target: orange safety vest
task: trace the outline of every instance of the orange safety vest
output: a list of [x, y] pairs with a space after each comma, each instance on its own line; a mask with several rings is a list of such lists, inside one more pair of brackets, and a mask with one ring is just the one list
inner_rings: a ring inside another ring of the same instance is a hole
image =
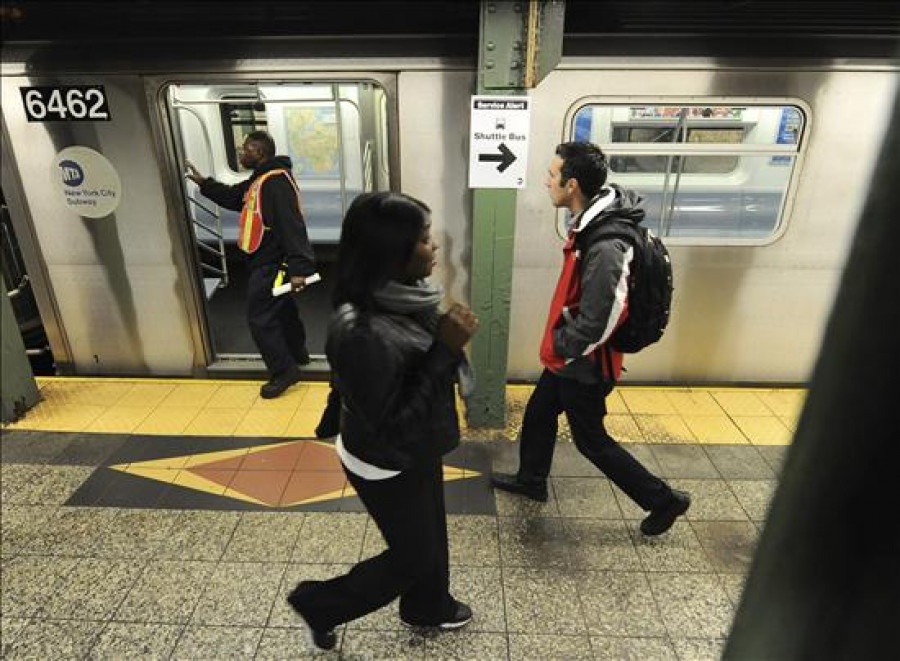
[[250, 186], [244, 195], [243, 206], [239, 222], [238, 247], [246, 253], [251, 254], [257, 250], [262, 240], [264, 231], [270, 229], [263, 222], [262, 200], [261, 191], [263, 183], [272, 176], [284, 174], [297, 194], [298, 211], [300, 207], [300, 193], [296, 183], [286, 169], [276, 169], [259, 176]]

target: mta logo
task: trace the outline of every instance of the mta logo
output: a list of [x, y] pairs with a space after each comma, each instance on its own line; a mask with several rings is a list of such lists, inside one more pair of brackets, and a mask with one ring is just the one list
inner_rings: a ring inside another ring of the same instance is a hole
[[84, 173], [81, 167], [77, 162], [70, 160], [62, 160], [59, 165], [61, 169], [62, 179], [66, 185], [74, 187], [80, 185], [84, 180]]

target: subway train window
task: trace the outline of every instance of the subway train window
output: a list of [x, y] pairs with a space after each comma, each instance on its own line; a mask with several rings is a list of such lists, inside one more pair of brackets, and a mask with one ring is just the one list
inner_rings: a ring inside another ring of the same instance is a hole
[[[673, 126], [644, 127], [636, 126], [614, 126], [612, 133], [612, 143], [669, 143], [679, 141], [680, 132]], [[653, 172], [665, 173], [668, 159], [664, 156], [613, 156], [609, 162], [610, 170], [614, 173]], [[738, 128], [709, 127], [711, 128], [689, 128], [682, 140], [691, 143], [739, 144], [743, 141], [744, 129]], [[690, 165], [694, 172], [719, 173], [732, 172], [738, 165], [740, 157], [734, 156], [694, 157]], [[684, 172], [690, 171], [686, 163]]]
[[264, 104], [251, 102], [245, 103], [236, 102], [232, 103], [223, 103], [220, 108], [228, 164], [233, 172], [247, 172], [240, 164], [240, 151], [246, 136], [255, 131], [267, 129], [267, 124]]
[[609, 156], [610, 180], [636, 190], [644, 197], [648, 226], [662, 236], [718, 242], [767, 239], [778, 231], [786, 197], [801, 144], [806, 117], [801, 107], [791, 105], [613, 105], [587, 104], [578, 109], [573, 122], [574, 140], [596, 142]]

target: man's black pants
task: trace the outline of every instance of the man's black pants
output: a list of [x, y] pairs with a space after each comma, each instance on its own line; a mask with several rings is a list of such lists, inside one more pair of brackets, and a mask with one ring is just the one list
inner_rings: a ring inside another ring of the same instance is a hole
[[584, 384], [572, 379], [562, 378], [545, 368], [527, 404], [520, 439], [520, 466], [517, 478], [524, 482], [546, 482], [550, 472], [557, 435], [559, 414], [565, 412], [577, 449], [644, 510], [658, 509], [668, 504], [672, 496], [670, 487], [651, 473], [606, 432], [603, 421], [607, 411], [605, 399], [612, 389], [611, 384]]
[[296, 304], [290, 294], [273, 297], [271, 290], [278, 271], [278, 265], [271, 264], [255, 268], [250, 271], [247, 298], [248, 321], [252, 336], [270, 373], [274, 376], [280, 376], [295, 368], [298, 363], [306, 363], [308, 359], [305, 328], [298, 315]]
[[405, 621], [418, 624], [439, 624], [455, 613], [455, 600], [449, 595], [449, 559], [442, 468], [439, 460], [432, 466], [407, 470], [395, 477], [384, 480], [365, 480], [345, 470], [349, 480], [381, 532], [388, 546], [387, 550], [354, 566], [347, 574], [320, 583], [302, 595], [300, 606], [310, 625], [317, 630], [326, 630], [363, 616], [384, 606], [400, 595], [400, 615]]

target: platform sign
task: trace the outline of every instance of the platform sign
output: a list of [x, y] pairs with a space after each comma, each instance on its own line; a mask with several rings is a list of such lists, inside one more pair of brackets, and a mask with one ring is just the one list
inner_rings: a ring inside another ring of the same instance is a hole
[[472, 96], [470, 138], [469, 188], [525, 188], [525, 182], [529, 136], [530, 112], [531, 99], [523, 96]]

